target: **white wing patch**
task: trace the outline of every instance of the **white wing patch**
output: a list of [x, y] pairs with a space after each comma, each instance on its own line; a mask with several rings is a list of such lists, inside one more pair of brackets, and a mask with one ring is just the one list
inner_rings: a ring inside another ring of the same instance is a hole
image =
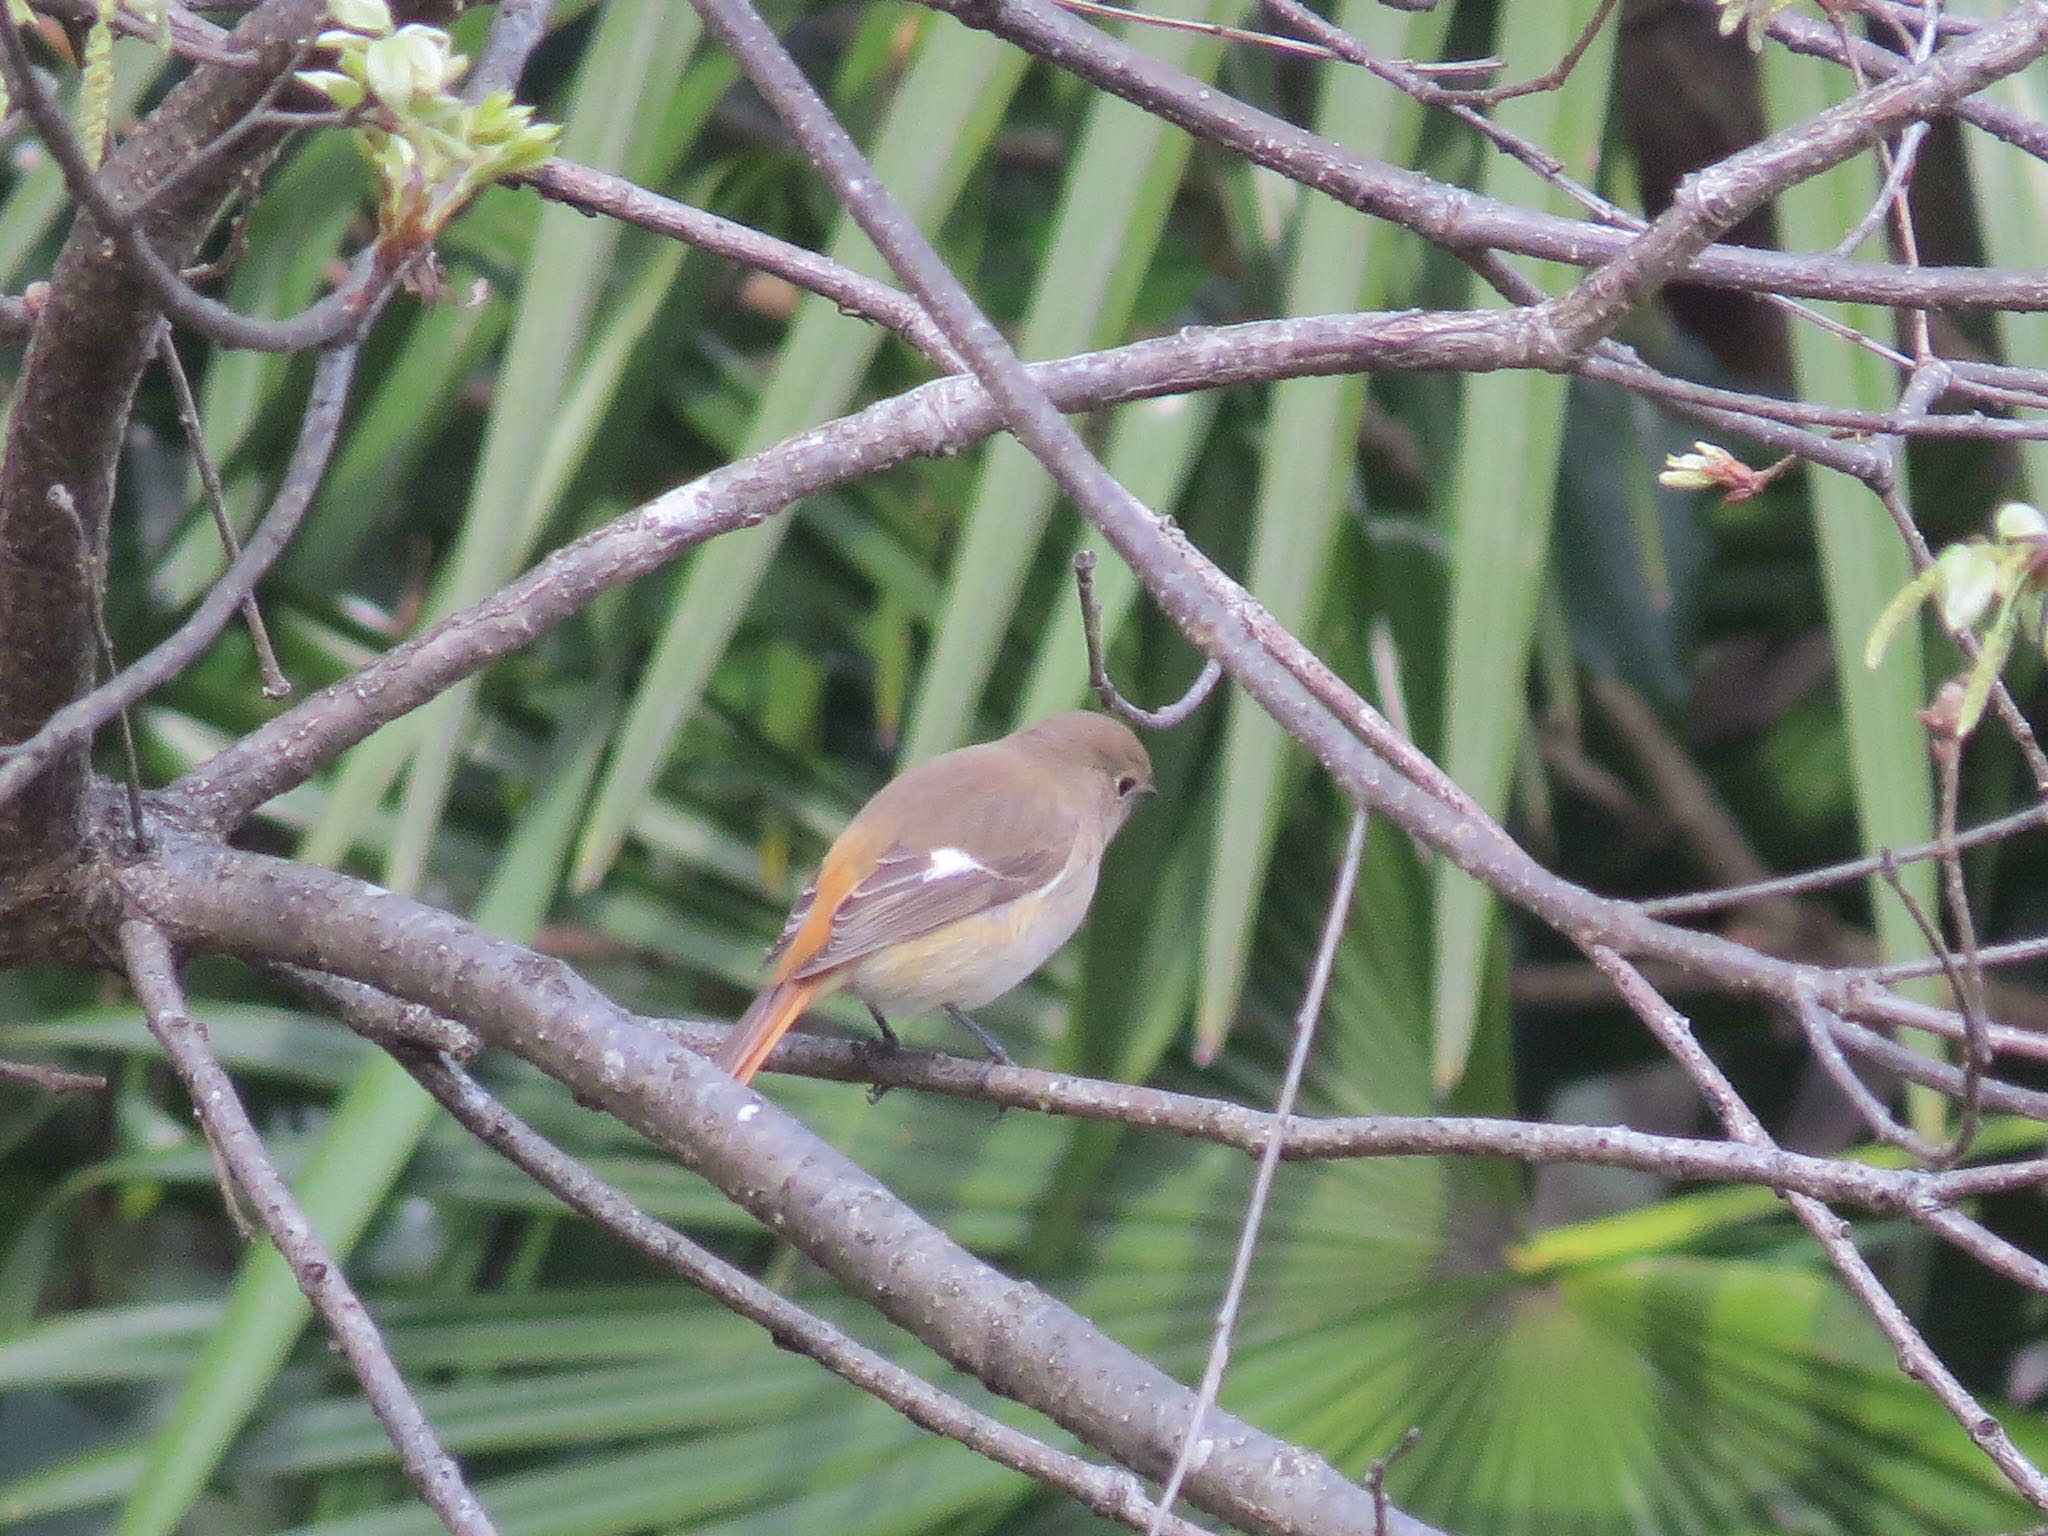
[[987, 866], [960, 848], [947, 846], [932, 849], [926, 860], [926, 866], [920, 878], [923, 882], [937, 881], [968, 873], [993, 874]]

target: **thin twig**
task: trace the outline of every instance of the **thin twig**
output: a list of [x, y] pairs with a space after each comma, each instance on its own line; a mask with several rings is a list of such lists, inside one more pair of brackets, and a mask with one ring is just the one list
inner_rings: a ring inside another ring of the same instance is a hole
[[[1926, 571], [1935, 558], [1897, 486], [1905, 441], [1897, 434], [1888, 434], [1878, 445], [1886, 466], [1883, 475], [1867, 481], [1899, 531], [1916, 572]], [[1992, 680], [1992, 705], [2030, 770], [2037, 794], [2048, 801], [2048, 756], [2001, 676]], [[1925, 417], [1953, 384], [1957, 374], [1944, 359], [1928, 359], [1914, 368], [1900, 397], [1896, 414], [1903, 418]], [[1976, 663], [1982, 654], [1981, 642], [1968, 626], [1948, 623], [1943, 617], [1943, 629], [1969, 662]]]
[[1903, 200], [1909, 180], [1917, 163], [1919, 150], [1929, 130], [1926, 122], [1910, 125], [1902, 137], [1900, 149], [1873, 204], [1835, 247], [1834, 254], [1845, 257], [1852, 255], [1886, 217], [1896, 202]]
[[[1878, 1207], [1894, 1192], [1828, 1162], [1807, 1163], [1784, 1153], [1758, 1163], [1743, 1148], [1608, 1127], [1545, 1124], [1521, 1120], [1438, 1116], [1375, 1116], [1308, 1118], [1296, 1115], [1284, 1138], [1283, 1159], [1308, 1161], [1377, 1156], [1502, 1156], [1533, 1163], [1580, 1162], [1670, 1175], [1795, 1188], [1830, 1200]], [[878, 1055], [860, 1044], [792, 1032], [764, 1064], [766, 1071], [945, 1095], [1006, 1108], [1100, 1120], [1189, 1136], [1257, 1156], [1275, 1133], [1270, 1114], [1247, 1107], [1158, 1089], [914, 1050]], [[1889, 1071], [1954, 1097], [1962, 1088], [1958, 1069], [1915, 1052], [1829, 1013], [1838, 1042]], [[2048, 1094], [1989, 1078], [1984, 1085], [1986, 1107], [2048, 1121]], [[701, 1021], [650, 1019], [644, 1021], [701, 1054], [715, 1055], [730, 1026]]]
[[1614, 10], [1616, 0], [1601, 0], [1578, 35], [1551, 69], [1522, 82], [1489, 87], [1457, 90], [1453, 93], [1458, 100], [1475, 107], [1490, 108], [1510, 99], [1559, 89], [1570, 76]]
[[1222, 676], [1222, 666], [1213, 658], [1209, 658], [1180, 700], [1156, 710], [1148, 710], [1126, 699], [1109, 675], [1101, 624], [1100, 607], [1093, 590], [1093, 572], [1098, 558], [1093, 550], [1076, 551], [1071, 563], [1075, 574], [1089, 668], [1089, 684], [1103, 706], [1135, 725], [1154, 730], [1169, 730], [1185, 722], [1204, 703]]
[[398, 1454], [400, 1465], [424, 1502], [454, 1536], [496, 1536], [494, 1524], [466, 1485], [459, 1467], [440, 1444], [370, 1316], [333, 1253], [318, 1236], [271, 1159], [200, 1024], [188, 1012], [171, 948], [160, 928], [132, 918], [120, 924], [120, 940], [128, 974], [149, 1026], [184, 1084], [199, 1117], [237, 1183], [249, 1195], [264, 1226], [310, 1302], [328, 1326]]
[[287, 321], [254, 320], [195, 291], [157, 251], [129, 213], [116, 204], [92, 168], [69, 123], [31, 67], [15, 27], [0, 25], [0, 71], [14, 100], [22, 104], [64, 176], [68, 189], [147, 287], [169, 318], [224, 346], [270, 352], [295, 352], [321, 348], [360, 333], [376, 307], [375, 298], [397, 274], [375, 263], [353, 280]]
[[1835, 1028], [1839, 1023], [1807, 993], [1790, 1012], [1805, 1036], [1818, 1064], [1852, 1105], [1874, 1137], [1924, 1162], [1934, 1163], [1942, 1156], [1942, 1149], [1899, 1122], [1848, 1062], [1835, 1037]]
[[[230, 563], [239, 558], [243, 550], [228, 513], [220, 473], [206, 444], [197, 404], [168, 323], [159, 327], [156, 344], [157, 355], [172, 385], [178, 418], [185, 434], [201, 482], [204, 498]], [[275, 700], [290, 696], [292, 685], [282, 672], [253, 592], [243, 598], [241, 609], [256, 654], [264, 697]]]
[[897, 289], [823, 256], [732, 220], [653, 193], [619, 177], [558, 158], [510, 180], [544, 197], [587, 213], [602, 214], [781, 277], [797, 287], [832, 300], [843, 311], [891, 329], [945, 372], [961, 372], [957, 354], [914, 300]]
[[[1231, 152], [1367, 214], [1393, 221], [1453, 253], [1489, 249], [1581, 265], [1601, 265], [1631, 247], [1634, 237], [1627, 228], [1549, 215], [1450, 187], [1423, 175], [1350, 154], [1327, 140], [1234, 98], [1065, 15], [1046, 0], [915, 0], [988, 31]], [[1681, 275], [1685, 281], [1815, 298], [1952, 307], [1965, 298], [2004, 307], [2048, 304], [2048, 285], [2038, 273], [1967, 268], [1905, 270], [1818, 256], [1765, 252], [1718, 244], [1698, 252]]]
[[1963, 737], [1937, 726], [1930, 733], [1930, 747], [1937, 774], [1937, 838], [1944, 850], [1938, 861], [1946, 904], [1960, 953], [1959, 978], [1954, 984], [1956, 1003], [1967, 1029], [1962, 1051], [1965, 1087], [1960, 1103], [1961, 1117], [1954, 1141], [1941, 1160], [1948, 1166], [1966, 1157], [1980, 1128], [1982, 1082], [1993, 1063], [1982, 958], [1960, 855], [1954, 849]]
[[[278, 72], [238, 120], [179, 160], [136, 204], [129, 218], [142, 222], [181, 188], [186, 187], [255, 135], [275, 126], [271, 109], [284, 91], [296, 84], [296, 73], [311, 58], [315, 45], [308, 39], [295, 48], [286, 67]], [[191, 274], [180, 274], [188, 285], [201, 279]]]
[[1945, 1191], [1952, 1198], [1960, 1200], [2038, 1188], [2048, 1183], [2048, 1159], [2036, 1159], [2021, 1162], [1989, 1165], [1951, 1171], [1941, 1176]]
[[[1053, 0], [1064, 10], [1094, 19], [1118, 21], [1214, 37], [1300, 57], [1347, 63], [1341, 54], [1322, 44], [1216, 23], [1142, 12], [1093, 0]], [[1467, 76], [1493, 73], [1504, 67], [1504, 61], [1492, 57], [1467, 60], [1423, 63], [1403, 61], [1404, 67], [1433, 76]]]
[[182, 274], [186, 282], [197, 287], [225, 278], [246, 257], [248, 246], [248, 226], [252, 204], [260, 178], [258, 168], [252, 165], [244, 167], [238, 179], [235, 210], [229, 217], [227, 234], [221, 250], [214, 258], [197, 266], [185, 268]]
[[[1962, 1070], [1843, 1016], [1837, 1007], [1830, 1005], [1830, 1017], [1840, 1021], [1833, 1029], [1839, 1043], [1847, 1050], [1908, 1081], [1920, 1084], [1951, 1098], [1961, 1098], [1965, 1088]], [[1984, 1107], [2048, 1123], [2048, 1093], [1986, 1077], [1980, 1089]], [[1960, 1039], [1962, 1024], [1954, 1022], [1952, 1036]]]
[[[1777, 1150], [1764, 1155], [1740, 1143], [1669, 1136], [1623, 1128], [1458, 1116], [1289, 1117], [1221, 1100], [1117, 1081], [916, 1050], [877, 1054], [864, 1044], [793, 1032], [764, 1065], [769, 1072], [936, 1094], [1002, 1108], [1108, 1122], [1201, 1140], [1260, 1158], [1277, 1142], [1282, 1161], [1334, 1161], [1390, 1156], [1493, 1156], [1539, 1165], [1570, 1164], [1623, 1168], [1682, 1181], [1757, 1185], [1889, 1213], [1946, 1207], [1983, 1193], [2030, 1186], [2048, 1163], [1993, 1164], [1942, 1173], [1880, 1167]], [[386, 1051], [470, 1059], [479, 1047], [476, 1034], [465, 1025], [344, 978], [251, 957], [254, 968], [312, 996]], [[679, 1019], [641, 1018], [637, 1022], [707, 1056], [715, 1055], [731, 1026]]]
[[[1418, 102], [1444, 111], [1590, 212], [1600, 223], [1621, 226], [1631, 221], [1626, 212], [1565, 174], [1566, 167], [1555, 155], [1487, 115], [1464, 92], [1447, 89], [1406, 64], [1380, 58], [1358, 38], [1315, 12], [1300, 0], [1262, 0], [1266, 9], [1307, 37], [1327, 48], [1336, 57], [1366, 70]], [[1611, 10], [1615, 0], [1603, 0], [1589, 30], [1574, 47], [1573, 64]]]
[[1390, 1450], [1375, 1458], [1369, 1465], [1364, 1482], [1375, 1501], [1376, 1517], [1376, 1536], [1387, 1536], [1385, 1512], [1388, 1506], [1384, 1485], [1387, 1473], [1393, 1464], [1410, 1451], [1420, 1440], [1422, 1432], [1420, 1426], [1411, 1426]]
[[[1911, 269], [1920, 266], [1919, 245], [1907, 191], [1910, 176], [1917, 159], [1919, 146], [1928, 131], [1925, 121], [1909, 125], [1903, 134], [1897, 156], [1882, 138], [1872, 146], [1885, 177], [1880, 195], [1871, 212], [1873, 225], [1887, 210], [1891, 211], [1902, 264]], [[1940, 39], [1940, 0], [1923, 0], [1923, 29], [1908, 51], [1915, 65], [1925, 65]], [[1925, 365], [1933, 356], [1927, 310], [1912, 306], [1903, 312], [1902, 321], [1916, 362]], [[1827, 18], [1839, 34], [1857, 92], [1864, 93], [1869, 88], [1842, 17], [1829, 12]], [[1850, 249], [1862, 241], [1860, 222]]]
[[[1401, 660], [1391, 625], [1382, 613], [1374, 616], [1368, 628], [1368, 651], [1375, 692], [1391, 728], [1402, 738], [1412, 740], [1413, 735], [1402, 678]], [[1433, 871], [1438, 863], [1435, 851], [1422, 844], [1415, 844], [1414, 848], [1422, 867]]]
[[[51, 506], [66, 517], [77, 542], [77, 557], [84, 569], [90, 624], [94, 637], [100, 670], [110, 679], [118, 674], [116, 655], [105, 612], [106, 577], [104, 548], [98, 552], [69, 487], [53, 483], [46, 494]], [[125, 705], [114, 712], [123, 753], [126, 798], [133, 849], [139, 853], [147, 848], [147, 834], [142, 800], [140, 763], [130, 719]], [[18, 747], [0, 750], [0, 756], [9, 759], [26, 750], [28, 743]], [[0, 767], [2, 776], [11, 762]]]
[[301, 967], [250, 957], [251, 967], [312, 998], [341, 1018], [351, 1029], [393, 1055], [403, 1058], [408, 1052], [465, 1064], [477, 1058], [484, 1046], [474, 1030], [423, 1007], [379, 993], [361, 984]]
[[[1880, 873], [1887, 861], [1902, 866], [1941, 856], [1946, 845], [1961, 851], [2001, 841], [2013, 835], [2048, 825], [2048, 805], [2036, 805], [1959, 832], [1949, 845], [1931, 842], [1864, 856], [1797, 873], [1675, 896], [1655, 898], [1640, 904], [1647, 914], [1661, 919], [1688, 916], [1851, 883]], [[1882, 967], [1868, 973], [1874, 978], [1888, 981], [1928, 974], [1923, 962], [1909, 962], [1913, 969]], [[2013, 959], [2030, 958], [2028, 953], [2019, 953]]]
[[358, 350], [352, 345], [333, 348], [321, 356], [301, 422], [299, 440], [270, 509], [239, 556], [178, 629], [148, 653], [79, 700], [55, 712], [31, 738], [6, 752], [0, 764], [0, 804], [12, 798], [71, 746], [90, 738], [100, 725], [184, 670], [208, 648], [238, 612], [243, 600], [283, 552], [316, 493], [339, 431]]
[[104, 1090], [108, 1085], [108, 1079], [98, 1074], [76, 1072], [41, 1064], [0, 1059], [0, 1081], [19, 1083], [56, 1093]]
[[[2048, 1509], [2048, 1477], [2019, 1449], [1998, 1419], [1984, 1408], [1932, 1349], [1857, 1250], [1847, 1224], [1823, 1203], [1805, 1195], [1788, 1194], [1783, 1197], [1896, 1350], [1902, 1371], [1923, 1383], [2023, 1496], [2040, 1508]], [[1613, 980], [1624, 999], [1701, 1091], [1732, 1137], [1760, 1149], [1776, 1146], [1762, 1124], [1697, 1042], [1687, 1021], [1651, 988], [1628, 961], [1603, 944], [1587, 945], [1588, 956]]]
[[[1979, 965], [1988, 969], [1996, 966], [2022, 964], [2048, 958], [2048, 935], [1980, 946], [1977, 957]], [[1887, 984], [1940, 973], [1941, 968], [1938, 959], [1928, 958], [1869, 967], [1862, 974], [1871, 981]], [[1968, 845], [1959, 841], [1959, 847]]]
[[[229, 47], [227, 30], [201, 18], [183, 5], [172, 3], [168, 6], [172, 54], [190, 62], [239, 69], [255, 68], [261, 61], [256, 55]], [[36, 0], [33, 10], [79, 26], [92, 24], [98, 18], [97, 0]], [[155, 44], [162, 34], [161, 22], [122, 7], [117, 9], [112, 22], [117, 33]], [[251, 7], [239, 5], [220, 9], [246, 9]]]
[[[1888, 862], [1881, 868], [1881, 877], [1909, 915], [1928, 946], [1962, 1012], [1964, 1027], [1961, 1108], [1961, 1118], [1952, 1150], [1939, 1154], [1935, 1160], [1946, 1166], [1960, 1159], [1975, 1139], [1981, 1119], [1984, 1071], [1989, 1061], [1989, 1025], [1982, 1014], [1981, 967], [1977, 973], [1979, 984], [1974, 990], [1934, 920], [1904, 882], [1896, 865]], [[1943, 859], [1944, 869], [1955, 861]]]
[[[2038, 1159], [1937, 1173], [1749, 1147], [1738, 1143], [1661, 1136], [1623, 1129], [1442, 1116], [1289, 1117], [1215, 1100], [1123, 1083], [915, 1051], [878, 1056], [861, 1045], [793, 1034], [769, 1063], [769, 1070], [933, 1092], [1003, 1107], [1079, 1116], [1202, 1139], [1262, 1158], [1277, 1141], [1284, 1161], [1384, 1156], [1502, 1156], [1534, 1164], [1577, 1163], [1633, 1169], [1675, 1180], [1750, 1184], [1894, 1214], [1910, 1214], [1971, 1253], [1982, 1253], [1984, 1233], [1941, 1227], [1961, 1201], [2038, 1185], [2048, 1178], [2048, 1161]], [[477, 1039], [465, 1026], [352, 981], [295, 966], [258, 961], [257, 967], [316, 1000], [356, 1031], [408, 1062], [439, 1056], [442, 1040], [472, 1052]], [[640, 1020], [704, 1055], [714, 1054], [727, 1027], [670, 1020]]]
[[1261, 1152], [1224, 1296], [1218, 1310], [1211, 1347], [1173, 1466], [1165, 1483], [1147, 1536], [1160, 1536], [1201, 1440], [1206, 1416], [1217, 1399], [1281, 1151], [1310, 1053], [1337, 951], [1349, 917], [1370, 818], [1363, 808], [1354, 809], [1318, 947], [1294, 1022], [1293, 1041], [1273, 1113], [1274, 1129]]

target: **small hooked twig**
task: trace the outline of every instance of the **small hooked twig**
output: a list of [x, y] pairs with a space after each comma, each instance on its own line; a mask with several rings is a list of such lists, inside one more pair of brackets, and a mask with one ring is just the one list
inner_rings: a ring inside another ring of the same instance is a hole
[[1090, 686], [1103, 706], [1134, 725], [1164, 731], [1181, 725], [1204, 703], [1223, 673], [1221, 663], [1211, 656], [1181, 699], [1157, 710], [1147, 710], [1126, 698], [1109, 677], [1102, 635], [1100, 608], [1093, 591], [1094, 551], [1083, 549], [1075, 553], [1073, 560], [1088, 658]]

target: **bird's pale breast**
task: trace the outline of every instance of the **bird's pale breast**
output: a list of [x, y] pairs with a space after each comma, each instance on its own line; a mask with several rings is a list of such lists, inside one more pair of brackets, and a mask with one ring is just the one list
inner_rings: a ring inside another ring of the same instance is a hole
[[1102, 851], [1099, 840], [1083, 837], [1058, 875], [1036, 892], [863, 957], [847, 969], [847, 989], [888, 1016], [925, 1012], [949, 1003], [965, 1009], [976, 1008], [1011, 990], [1045, 963], [1072, 936], [1084, 918], [1095, 887]]

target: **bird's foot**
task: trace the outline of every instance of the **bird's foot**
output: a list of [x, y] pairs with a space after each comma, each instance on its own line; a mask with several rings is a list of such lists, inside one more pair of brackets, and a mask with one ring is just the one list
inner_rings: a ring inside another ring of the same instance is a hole
[[992, 1064], [1000, 1066], [1012, 1065], [1013, 1061], [1006, 1049], [974, 1019], [962, 1009], [952, 1004], [944, 1004], [943, 1009], [954, 1021], [973, 1035], [983, 1046]]
[[[871, 1004], [867, 1004], [868, 1011], [879, 1032], [880, 1038], [863, 1044], [862, 1050], [876, 1064], [902, 1051], [902, 1042], [881, 1012]], [[878, 1103], [890, 1086], [878, 1081], [870, 1085], [866, 1096], [871, 1105]]]
[[893, 1051], [901, 1048], [901, 1041], [883, 1014], [872, 1004], [866, 1004], [867, 1010], [881, 1037], [880, 1041], [875, 1043], [875, 1049]]
[[[988, 1061], [983, 1069], [981, 1085], [985, 1091], [988, 1074], [997, 1068], [1013, 1065], [1012, 1059], [1004, 1047], [966, 1012], [954, 1005], [948, 1004], [943, 1008], [952, 1019], [976, 1037], [988, 1053]], [[991, 1120], [1001, 1120], [1008, 1106], [999, 1103], [995, 1107]]]

